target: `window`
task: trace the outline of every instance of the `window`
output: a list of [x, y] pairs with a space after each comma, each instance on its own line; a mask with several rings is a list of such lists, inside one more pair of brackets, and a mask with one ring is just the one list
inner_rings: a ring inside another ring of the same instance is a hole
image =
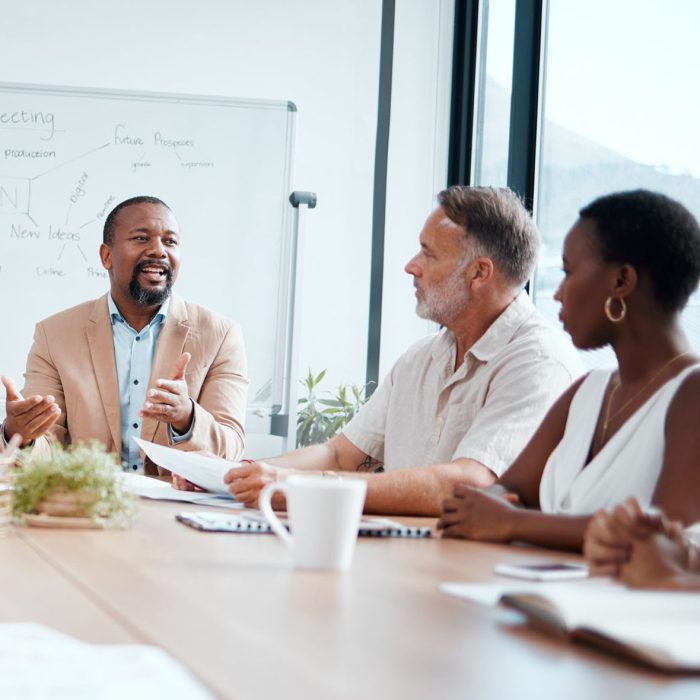
[[[667, 4], [653, 0], [550, 0], [548, 21], [545, 30], [543, 117], [536, 215], [543, 238], [543, 248], [534, 286], [535, 302], [548, 317], [556, 322], [559, 305], [551, 299], [560, 279], [562, 241], [581, 207], [602, 194], [639, 187], [659, 191], [679, 200], [700, 219], [700, 148], [697, 144], [697, 116], [700, 111], [700, 47], [696, 35], [700, 20], [700, 4], [693, 0], [676, 0]], [[694, 293], [682, 319], [693, 346], [700, 349], [700, 294]], [[584, 354], [589, 365], [610, 364], [613, 353], [609, 350]]]
[[507, 182], [508, 149], [510, 126], [510, 110], [512, 79], [513, 39], [515, 16], [515, 0], [498, 0], [491, 2], [484, 0], [481, 9], [477, 70], [477, 92], [475, 101], [473, 183], [496, 186], [505, 186]]

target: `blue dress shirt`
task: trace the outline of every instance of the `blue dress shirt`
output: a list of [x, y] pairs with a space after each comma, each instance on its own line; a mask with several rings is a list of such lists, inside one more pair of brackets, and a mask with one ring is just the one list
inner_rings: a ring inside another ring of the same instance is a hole
[[[168, 312], [170, 299], [166, 300], [148, 325], [138, 332], [128, 324], [119, 311], [111, 295], [108, 295], [108, 306], [111, 319], [120, 404], [121, 457], [128, 470], [143, 473], [143, 463], [138, 446], [131, 440], [132, 436], [140, 437], [142, 424], [142, 419], [139, 413], [145, 401], [157, 342]], [[185, 435], [176, 435], [170, 427], [169, 433], [174, 442], [180, 442], [191, 438], [193, 425]]]

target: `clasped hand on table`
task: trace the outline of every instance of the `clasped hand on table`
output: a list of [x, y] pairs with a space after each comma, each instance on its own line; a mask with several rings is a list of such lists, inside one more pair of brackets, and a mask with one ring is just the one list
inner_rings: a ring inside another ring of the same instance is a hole
[[443, 537], [460, 538], [493, 542], [507, 542], [511, 540], [511, 524], [518, 510], [519, 497], [515, 493], [503, 492], [493, 492], [488, 488], [484, 490], [459, 483], [455, 488], [453, 497], [443, 500], [443, 511], [436, 527], [443, 531]]

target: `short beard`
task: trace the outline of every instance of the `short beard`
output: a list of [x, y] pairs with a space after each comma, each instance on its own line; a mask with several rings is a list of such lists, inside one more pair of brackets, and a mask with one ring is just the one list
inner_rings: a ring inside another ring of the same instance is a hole
[[470, 296], [464, 277], [464, 272], [470, 261], [464, 261], [441, 285], [428, 290], [423, 290], [423, 298], [418, 300], [416, 306], [416, 312], [419, 317], [429, 320], [444, 326], [448, 325], [464, 311], [469, 304]]
[[129, 294], [139, 305], [149, 307], [149, 306], [162, 305], [170, 295], [172, 287], [172, 270], [168, 265], [165, 275], [165, 286], [157, 289], [148, 289], [141, 286], [138, 282], [138, 276], [144, 267], [152, 265], [153, 261], [143, 261], [135, 266], [129, 285]]

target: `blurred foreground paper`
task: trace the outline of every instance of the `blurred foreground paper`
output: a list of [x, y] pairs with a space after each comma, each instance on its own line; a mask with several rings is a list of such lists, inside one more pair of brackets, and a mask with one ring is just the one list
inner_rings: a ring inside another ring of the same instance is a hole
[[56, 698], [76, 700], [135, 700], [159, 698], [186, 698], [190, 700], [212, 700], [213, 696], [182, 666], [166, 653], [156, 647], [141, 645], [98, 645], [88, 644], [35, 623], [1, 623], [0, 628], [0, 697], [21, 700], [25, 698]]

